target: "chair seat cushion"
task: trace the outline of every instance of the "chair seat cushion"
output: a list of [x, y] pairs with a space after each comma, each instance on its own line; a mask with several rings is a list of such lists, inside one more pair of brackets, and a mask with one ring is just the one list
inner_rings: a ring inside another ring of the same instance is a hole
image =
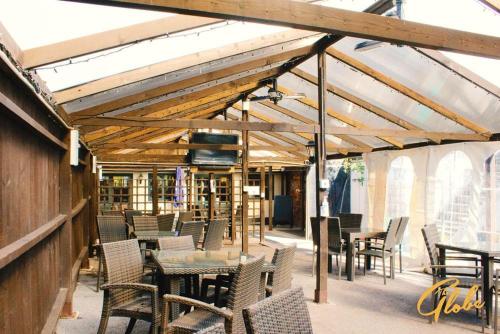
[[182, 332], [188, 331], [195, 332], [199, 331], [207, 327], [220, 323], [224, 324], [224, 318], [204, 310], [195, 309], [194, 311], [187, 314], [173, 321], [169, 326], [172, 329], [182, 329]]

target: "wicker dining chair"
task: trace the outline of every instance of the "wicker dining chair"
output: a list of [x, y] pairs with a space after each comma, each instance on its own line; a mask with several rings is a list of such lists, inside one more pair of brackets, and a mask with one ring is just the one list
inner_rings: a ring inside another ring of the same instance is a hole
[[122, 212], [119, 210], [101, 210], [101, 215], [106, 216], [123, 216]]
[[292, 246], [288, 247], [275, 249], [273, 257], [272, 262], [276, 269], [271, 273], [269, 273], [266, 286], [266, 295], [268, 296], [276, 294], [288, 289], [291, 287], [292, 276], [293, 262], [296, 249], [296, 246]]
[[[317, 217], [311, 217], [310, 220], [312, 235], [313, 241], [312, 262], [312, 276], [314, 276], [315, 272], [316, 263], [316, 259], [318, 248], [318, 240], [319, 232], [317, 220]], [[333, 255], [337, 255], [339, 254], [335, 252], [331, 250], [330, 251], [330, 246], [328, 252], [328, 257], [329, 257]], [[330, 259], [328, 263], [331, 263]], [[340, 268], [339, 270], [339, 275], [340, 273]]]
[[[339, 213], [337, 217], [338, 217], [340, 221], [340, 225], [341, 229], [348, 228], [360, 229], [362, 224], [362, 219], [363, 215], [362, 214], [354, 213]], [[358, 254], [357, 258], [358, 262], [358, 268], [360, 268], [360, 257]], [[358, 247], [358, 251], [360, 250]], [[359, 248], [359, 243], [358, 246]]]
[[183, 223], [189, 221], [193, 221], [193, 212], [191, 211], [182, 211], [184, 212], [179, 212], [178, 218], [175, 229], [176, 232], [179, 232]]
[[[367, 262], [366, 257], [369, 256], [382, 259], [384, 285], [386, 285], [386, 258], [389, 258], [390, 264], [390, 278], [394, 279], [394, 262], [395, 258], [396, 236], [399, 226], [401, 219], [396, 217], [395, 219], [391, 219], [391, 223], [389, 225], [381, 246], [376, 248], [372, 246], [372, 242], [364, 240], [356, 240], [354, 244], [364, 243], [365, 248], [356, 253], [360, 255], [365, 256], [364, 267], [364, 274], [366, 274]], [[373, 241], [373, 245], [379, 245], [374, 242]]]
[[[162, 325], [162, 329], [163, 333], [190, 333], [195, 332], [216, 324], [225, 322], [225, 327], [226, 333], [245, 333], [245, 326], [243, 318], [242, 310], [257, 302], [259, 294], [261, 274], [264, 262], [264, 257], [250, 259], [243, 263], [240, 263], [236, 272], [230, 289], [228, 301], [226, 308], [220, 308], [204, 302], [180, 296], [167, 294], [163, 296]], [[194, 311], [184, 315], [168, 324], [169, 306], [172, 302], [195, 307]]]
[[220, 250], [222, 247], [223, 239], [226, 226], [226, 222], [221, 220], [214, 220], [209, 222], [207, 231], [205, 234], [203, 244], [203, 250]]
[[193, 334], [226, 334], [224, 323], [218, 323], [216, 324], [208, 327], [199, 331], [197, 331]]
[[311, 321], [308, 309], [305, 300], [302, 288], [298, 288], [288, 289], [256, 303], [242, 310], [246, 328], [246, 333], [251, 334], [313, 334]]
[[142, 283], [143, 271], [143, 267], [141, 254], [137, 240], [131, 239], [122, 241], [107, 243], [102, 245], [104, 260], [105, 283], [101, 287], [104, 292], [102, 311], [98, 334], [105, 333], [108, 323], [109, 317], [113, 316], [130, 318], [126, 333], [131, 333], [137, 319], [147, 321], [151, 323], [150, 333], [157, 333], [160, 323], [161, 315], [159, 305], [158, 290], [157, 286], [149, 284]]
[[183, 223], [179, 232], [179, 236], [183, 236], [190, 235], [192, 236], [195, 247], [197, 247], [204, 228], [204, 222], [202, 221], [188, 221], [190, 222], [185, 222]]
[[397, 245], [396, 251], [398, 251], [399, 259], [399, 268], [401, 274], [403, 272], [402, 253], [402, 245], [405, 232], [409, 222], [409, 217], [401, 217], [401, 219], [396, 236], [396, 247]]
[[[430, 267], [433, 279], [433, 285], [445, 279], [453, 278], [457, 278], [459, 281], [458, 287], [463, 288], [470, 288], [474, 285], [480, 286], [480, 291], [484, 291], [482, 275], [483, 269], [478, 263], [479, 259], [476, 257], [466, 256], [462, 256], [458, 253], [452, 256], [446, 256], [446, 260], [474, 263], [474, 265], [452, 265], [440, 264], [439, 259], [439, 250], [436, 244], [441, 242], [436, 224], [431, 224], [429, 225], [425, 225], [421, 230], [426, 246], [430, 262]], [[440, 295], [434, 293], [433, 302], [433, 309], [437, 309], [436, 308]], [[486, 317], [482, 313], [482, 328], [484, 334], [485, 319]], [[479, 316], [479, 312], [476, 308], [476, 316]], [[476, 292], [476, 299], [479, 298], [478, 293], [480, 292]], [[480, 312], [484, 312], [484, 308], [482, 308]]]
[[173, 226], [175, 218], [175, 213], [171, 213], [169, 214], [163, 214], [157, 215], [157, 220], [159, 231], [168, 231], [168, 232], [172, 231]]
[[101, 248], [102, 244], [112, 242], [118, 241], [127, 240], [127, 231], [123, 216], [97, 216], [97, 223], [99, 239], [99, 244], [97, 245], [98, 265], [97, 280], [96, 287], [98, 292], [100, 285], [100, 280], [102, 264], [102, 250]]
[[160, 250], [181, 251], [194, 251], [195, 249], [192, 236], [188, 236], [168, 237], [163, 237], [158, 239], [158, 246]]
[[134, 231], [140, 232], [145, 231], [159, 232], [157, 217], [153, 216], [133, 216], [133, 219]]
[[124, 211], [125, 215], [126, 223], [130, 225], [134, 224], [133, 223], [133, 216], [142, 216], [143, 214], [144, 213], [140, 210], [126, 210]]

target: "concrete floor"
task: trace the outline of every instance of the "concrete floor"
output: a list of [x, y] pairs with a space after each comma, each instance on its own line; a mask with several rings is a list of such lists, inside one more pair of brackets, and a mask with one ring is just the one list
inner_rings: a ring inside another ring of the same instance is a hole
[[[314, 333], [351, 333], [355, 334], [392, 333], [402, 334], [409, 333], [438, 333], [442, 334], [475, 333], [481, 332], [481, 325], [474, 312], [470, 311], [448, 316], [441, 316], [439, 323], [431, 324], [417, 313], [416, 304], [421, 293], [431, 285], [431, 278], [427, 275], [414, 271], [396, 272], [396, 280], [389, 280], [385, 287], [381, 274], [378, 270], [368, 273], [365, 277], [359, 271], [354, 282], [348, 282], [344, 276], [338, 281], [335, 264], [334, 272], [328, 276], [328, 303], [319, 305], [312, 302], [316, 280], [311, 275], [311, 243], [285, 231], [274, 231], [266, 235], [266, 246], [258, 245], [256, 239], [250, 246], [250, 254], [265, 254], [267, 260], [272, 260], [273, 247], [296, 243], [298, 248], [294, 263], [295, 267], [293, 285], [303, 287], [306, 296], [312, 322]], [[74, 307], [78, 314], [77, 319], [60, 319], [56, 333], [96, 333], [99, 324], [102, 301], [102, 292], [95, 292], [96, 275], [94, 268], [97, 262], [91, 261], [91, 270], [81, 270], [80, 279], [74, 295]], [[110, 318], [107, 333], [123, 333], [129, 320], [122, 318]], [[138, 321], [134, 329], [133, 333], [148, 333], [148, 324]], [[493, 331], [487, 329], [487, 333]]]

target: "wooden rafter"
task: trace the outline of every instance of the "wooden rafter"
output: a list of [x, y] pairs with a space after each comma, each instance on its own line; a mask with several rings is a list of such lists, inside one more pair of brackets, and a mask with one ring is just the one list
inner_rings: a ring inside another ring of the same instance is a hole
[[[405, 129], [412, 130], [423, 130], [413, 124], [366, 101], [332, 84], [327, 83], [327, 90], [331, 93], [372, 113], [384, 119]], [[317, 86], [317, 77], [302, 70], [296, 68], [290, 71], [297, 76]], [[435, 142], [439, 142], [439, 138], [428, 138]]]
[[208, 25], [223, 22], [224, 20], [218, 19], [180, 15], [175, 15], [168, 17], [110, 30], [42, 46], [24, 50], [24, 54], [22, 64], [24, 68], [31, 68], [100, 51], [129, 44], [163, 35], [176, 33], [187, 30], [199, 28]]
[[250, 70], [258, 69], [276, 63], [294, 58], [298, 56], [302, 56], [310, 52], [312, 46], [298, 47], [291, 50], [270, 56], [264, 55], [251, 60], [247, 62], [241, 63], [218, 70], [206, 73], [190, 78], [182, 80], [135, 94], [124, 97], [78, 111], [79, 114], [92, 115], [98, 115], [132, 105], [141, 102], [183, 90], [227, 77]]
[[[363, 123], [359, 121], [355, 120], [347, 115], [345, 115], [334, 110], [330, 107], [326, 108], [327, 113], [330, 117], [334, 118], [350, 126], [361, 129], [369, 129], [369, 127]], [[318, 103], [307, 97], [297, 100], [301, 103], [307, 106], [316, 110], [318, 109]], [[378, 136], [378, 138], [386, 142], [399, 148], [401, 148], [405, 145], [399, 141], [392, 138], [389, 138]], [[279, 90], [287, 95], [295, 95], [295, 93], [283, 86], [278, 86]]]
[[[316, 125], [306, 124], [275, 123], [259, 122], [235, 121], [228, 121], [197, 119], [184, 119], [166, 120], [144, 117], [99, 117], [101, 118], [84, 119], [76, 121], [81, 124], [88, 124], [92, 125], [96, 124], [113, 125], [133, 127], [168, 128], [204, 129], [237, 130], [260, 131], [303, 133], [315, 133], [319, 130]], [[414, 130], [404, 130], [380, 129], [345, 127], [328, 127], [326, 134], [334, 135], [341, 134], [359, 136], [369, 136], [423, 138], [430, 136], [442, 137], [443, 139], [460, 140], [488, 141], [486, 137], [478, 134], [458, 133], [433, 132]]]
[[[259, 101], [258, 103], [274, 110], [294, 119], [302, 122], [308, 124], [313, 124], [314, 122], [313, 120], [291, 110], [275, 104], [269, 101]], [[350, 136], [343, 135], [339, 135], [335, 137], [337, 137], [356, 146], [364, 149], [369, 151], [373, 148], [371, 146], [357, 139]]]
[[375, 79], [397, 91], [422, 104], [435, 111], [445, 117], [477, 133], [488, 137], [491, 135], [490, 131], [482, 127], [460, 115], [435, 102], [410, 88], [400, 83], [386, 75], [337, 50], [331, 47], [327, 49], [327, 53], [334, 58], [339, 60], [350, 66]]
[[[261, 80], [266, 80], [273, 77], [279, 72], [279, 68], [272, 69], [263, 71], [231, 81], [220, 84], [216, 84], [207, 88], [152, 104], [122, 114], [122, 116], [136, 116], [153, 115], [156, 117], [163, 117], [176, 112], [180, 111], [180, 108], [191, 108], [195, 106], [249, 90], [254, 89]], [[73, 120], [83, 117], [96, 116], [93, 114], [88, 114], [82, 111], [73, 113], [69, 116]]]
[[[53, 93], [56, 102], [60, 104], [86, 96], [94, 94], [135, 82], [198, 65], [258, 49], [296, 40], [303, 39], [317, 35], [317, 33], [302, 31], [291, 30], [264, 36], [216, 48], [161, 62], [103, 78], [87, 83], [59, 91]], [[311, 40], [305, 40], [303, 46], [311, 43]]]
[[[353, 145], [358, 147], [365, 152], [369, 152], [373, 148], [356, 139], [350, 136], [340, 134], [336, 137], [338, 137]], [[259, 103], [261, 104], [294, 118], [296, 118], [292, 116], [300, 117], [296, 113], [281, 106], [274, 105], [273, 103], [264, 101]], [[251, 108], [248, 113], [252, 116], [269, 123], [277, 122], [278, 120], [262, 113], [256, 110]], [[345, 149], [328, 141], [327, 145], [328, 149], [337, 151]], [[313, 135], [305, 133], [297, 133], [297, 135], [309, 141], [314, 140]], [[301, 117], [301, 122], [308, 124], [314, 125], [316, 123], [308, 118], [306, 122], [304, 118]], [[231, 106], [236, 109], [241, 111], [241, 107], [237, 105]]]
[[[500, 38], [461, 31], [386, 17], [293, 1], [285, 0], [275, 0], [271, 2], [264, 0], [245, 0], [235, 1], [215, 0], [209, 1], [179, 0], [98, 0], [99, 3], [129, 7], [168, 11], [186, 14], [228, 19], [243, 20], [254, 22], [279, 25], [300, 29], [378, 40], [398, 44], [450, 51], [479, 56], [495, 58], [500, 58]], [[84, 2], [94, 2], [97, 0], [80, 0]]]

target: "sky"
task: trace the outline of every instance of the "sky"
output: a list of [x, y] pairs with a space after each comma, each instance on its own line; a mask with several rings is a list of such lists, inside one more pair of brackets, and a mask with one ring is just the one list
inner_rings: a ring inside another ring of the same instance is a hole
[[[174, 14], [118, 8], [52, 0], [0, 0], [0, 21], [7, 29], [22, 49], [27, 49], [103, 31], [169, 16]], [[73, 64], [56, 68], [39, 69], [37, 73], [47, 82], [49, 88], [54, 91], [139, 67], [197, 52], [286, 30], [281, 27], [231, 21], [229, 24], [213, 30], [201, 29], [199, 35], [180, 36], [140, 43], [116, 53], [82, 63], [75, 63], [89, 56], [73, 59]], [[407, 20], [500, 37], [500, 16], [476, 0], [404, 0], [404, 16]], [[468, 68], [500, 87], [500, 61], [446, 52], [447, 56]], [[318, 2], [322, 5], [359, 11], [369, 6], [375, 0], [329, 0]]]

